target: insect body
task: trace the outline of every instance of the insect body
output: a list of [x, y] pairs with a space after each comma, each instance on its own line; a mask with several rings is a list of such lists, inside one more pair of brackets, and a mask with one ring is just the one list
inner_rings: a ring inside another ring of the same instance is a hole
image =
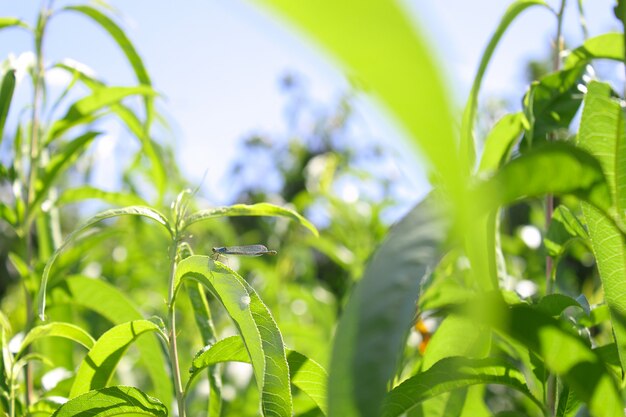
[[278, 251], [272, 250], [268, 250], [267, 246], [261, 245], [247, 245], [245, 246], [216, 247], [215, 246], [212, 250], [215, 256], [215, 259], [218, 259], [220, 255], [228, 255], [251, 256], [272, 255], [276, 255]]

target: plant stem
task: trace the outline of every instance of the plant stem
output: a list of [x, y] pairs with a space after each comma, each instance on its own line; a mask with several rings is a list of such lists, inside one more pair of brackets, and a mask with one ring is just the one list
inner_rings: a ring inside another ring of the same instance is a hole
[[170, 263], [169, 284], [168, 307], [169, 344], [169, 352], [172, 369], [172, 373], [174, 378], [174, 388], [178, 405], [179, 417], [186, 417], [185, 402], [180, 374], [180, 368], [178, 359], [177, 346], [176, 321], [175, 310], [175, 286], [176, 264], [178, 248], [178, 239], [176, 236], [170, 249]]

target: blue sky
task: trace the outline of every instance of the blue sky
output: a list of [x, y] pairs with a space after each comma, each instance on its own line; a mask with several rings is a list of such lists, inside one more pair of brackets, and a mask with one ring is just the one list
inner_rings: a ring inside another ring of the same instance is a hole
[[[238, 140], [252, 132], [283, 132], [285, 97], [278, 89], [278, 79], [288, 70], [304, 76], [314, 97], [321, 100], [331, 100], [348, 85], [341, 71], [314, 45], [309, 44], [252, 2], [240, 0], [187, 0], [180, 2], [161, 0], [111, 0], [111, 4], [120, 12], [119, 19], [142, 56], [158, 91], [163, 94], [162, 108], [173, 123], [174, 133], [170, 139], [176, 141], [180, 165], [191, 181], [199, 181], [207, 168], [208, 174], [203, 191], [211, 203], [224, 202], [228, 195], [222, 180], [225, 171], [234, 157]], [[460, 1], [427, 1], [403, 0], [403, 4], [430, 40], [432, 48], [449, 80], [451, 93], [460, 111], [467, 94], [482, 51], [509, 2], [490, 0]], [[531, 10], [515, 22], [499, 47], [485, 79], [483, 96], [503, 96], [518, 104], [524, 92], [523, 64], [530, 59], [546, 57], [555, 31], [555, 19], [544, 9]], [[121, 85], [133, 83], [133, 76], [121, 53], [102, 31], [80, 16], [67, 14], [56, 17], [50, 27], [46, 55], [49, 62], [70, 57], [86, 64], [108, 83]], [[357, 101], [357, 112], [365, 119], [371, 136], [381, 138], [389, 149], [398, 155], [398, 170], [408, 189], [425, 191], [423, 176], [415, 159], [406, 151], [401, 134], [372, 101], [362, 98]], [[612, 0], [589, 0], [585, 2], [588, 24], [592, 35], [619, 28], [611, 12]], [[2, 15], [19, 17], [32, 22], [40, 3], [34, 0], [0, 0]], [[27, 36], [16, 31], [0, 32], [0, 55], [18, 54], [33, 49]], [[571, 45], [582, 40], [575, 1], [569, 0], [564, 32]], [[123, 127], [110, 126], [112, 137], [123, 134]], [[103, 172], [101, 180], [106, 184], [107, 176]], [[111, 149], [102, 144], [103, 152]], [[70, 3], [57, 0], [58, 5]], [[53, 77], [52, 82], [64, 82]]]

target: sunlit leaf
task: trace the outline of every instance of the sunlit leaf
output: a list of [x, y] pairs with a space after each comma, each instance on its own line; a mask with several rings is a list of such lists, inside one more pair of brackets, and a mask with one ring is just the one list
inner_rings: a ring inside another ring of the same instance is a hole
[[41, 320], [45, 320], [45, 312], [47, 284], [51, 268], [57, 258], [63, 251], [70, 244], [83, 232], [99, 222], [106, 219], [126, 215], [139, 216], [149, 218], [164, 226], [168, 232], [172, 237], [173, 233], [167, 220], [161, 213], [149, 207], [141, 206], [130, 206], [122, 208], [111, 209], [97, 214], [88, 219], [67, 236], [61, 245], [48, 260], [44, 269], [41, 284], [39, 291], [37, 302], [39, 309], [39, 315]]
[[231, 206], [217, 207], [212, 209], [204, 210], [194, 213], [185, 219], [185, 228], [200, 221], [213, 218], [237, 216], [260, 216], [285, 217], [295, 221], [311, 231], [314, 235], [318, 236], [318, 232], [314, 225], [294, 210], [267, 203], [252, 204], [254, 205], [236, 204]]
[[[2, 143], [2, 139], [4, 135], [4, 128], [6, 120], [12, 100], [15, 87], [16, 80], [15, 75], [15, 70], [8, 70], [5, 74], [2, 80], [0, 87], [0, 144]], [[1, 20], [0, 23], [1, 26]]]
[[30, 330], [22, 342], [16, 357], [18, 357], [35, 341], [42, 338], [51, 337], [62, 337], [73, 341], [89, 349], [93, 346], [95, 342], [91, 335], [81, 328], [73, 324], [60, 322], [54, 322], [37, 326]]
[[486, 138], [478, 172], [491, 172], [496, 170], [509, 159], [514, 146], [524, 131], [526, 123], [525, 116], [521, 113], [516, 113], [512, 114], [508, 114], [501, 118], [491, 130]]
[[386, 417], [392, 417], [399, 416], [408, 411], [422, 401], [442, 393], [477, 384], [496, 384], [505, 385], [518, 391], [530, 398], [539, 408], [543, 409], [542, 403], [531, 394], [526, 384], [524, 374], [513, 365], [504, 360], [496, 358], [473, 359], [462, 357], [451, 357], [440, 360], [428, 370], [412, 377], [393, 389], [384, 400], [381, 416]]
[[[496, 30], [492, 36], [482, 56], [463, 115], [461, 145], [461, 152], [467, 154], [470, 162], [469, 169], [473, 166], [475, 151], [474, 127], [476, 120], [476, 114], [478, 106], [478, 97], [480, 89], [487, 67], [500, 40], [504, 33], [520, 13], [532, 6], [542, 6], [548, 9], [548, 4], [542, 0], [518, 0], [509, 5]], [[502, 138], [503, 142], [509, 139], [510, 143], [515, 137], [511, 140], [509, 134], [508, 138]], [[487, 153], [491, 154], [492, 150]]]
[[402, 346], [414, 315], [421, 280], [429, 274], [442, 255], [443, 245], [449, 232], [449, 219], [442, 203], [431, 195], [416, 207], [392, 228], [384, 242], [373, 256], [361, 280], [356, 286], [345, 308], [336, 332], [330, 369], [329, 388], [329, 416], [378, 416], [388, 383], [395, 371]]
[[26, 22], [25, 22], [18, 18], [8, 17], [0, 17], [0, 30], [12, 27], [14, 27], [29, 28], [29, 27]]
[[[588, 86], [579, 134], [579, 144], [599, 159], [604, 171], [620, 217], [625, 219], [626, 207], [626, 138], [624, 114], [619, 102], [611, 98], [611, 87], [607, 84], [592, 82]], [[604, 295], [610, 311], [613, 328], [623, 369], [626, 369], [626, 301], [623, 296], [626, 291], [626, 247], [624, 236], [612, 221], [603, 213], [588, 205], [583, 204], [583, 212], [585, 216], [591, 244], [604, 290]]]
[[[65, 279], [62, 284], [55, 286], [50, 295], [53, 305], [69, 303], [75, 306], [96, 312], [113, 324], [117, 325], [135, 320], [141, 320], [143, 317], [141, 313], [121, 290], [101, 280], [80, 276], [72, 276]], [[157, 339], [153, 337], [144, 337], [133, 342], [139, 353], [139, 362], [143, 364], [152, 382], [154, 393], [158, 398], [168, 398], [172, 391], [172, 384], [165, 366], [155, 366], [155, 364], [166, 364], [167, 359]]]
[[142, 415], [167, 417], [168, 413], [167, 409], [159, 400], [149, 396], [138, 389], [133, 387], [121, 386], [113, 386], [88, 392], [71, 399], [60, 407], [53, 415], [53, 417], [74, 417], [79, 416], [102, 417], [125, 415]]
[[622, 33], [607, 33], [586, 40], [582, 45], [572, 50], [567, 57], [564, 63], [564, 68], [567, 69], [586, 64], [595, 59], [607, 59], [619, 61], [624, 61], [624, 39]]
[[92, 91], [92, 94], [77, 101], [71, 105], [64, 117], [54, 123], [48, 135], [48, 142], [51, 142], [69, 129], [80, 124], [87, 123], [93, 121], [98, 111], [115, 104], [130, 96], [137, 95], [151, 96], [155, 94], [151, 87], [142, 85], [134, 87], [105, 87]]
[[[147, 332], [160, 332], [159, 328], [155, 323], [145, 320], [133, 320], [113, 327], [103, 334], [96, 342], [81, 363], [76, 373], [75, 379], [70, 391], [69, 398], [73, 398], [93, 390], [101, 389], [107, 386], [120, 360], [128, 348], [138, 337]], [[151, 364], [151, 366], [162, 366], [162, 364]]]
[[[302, 391], [311, 398], [325, 415], [327, 414], [326, 405], [326, 387], [327, 373], [318, 363], [295, 351], [287, 350], [287, 359], [290, 371], [291, 383]], [[211, 365], [223, 362], [235, 361], [239, 362], [250, 363], [250, 357], [240, 336], [233, 336], [221, 340], [215, 344], [197, 354], [193, 361], [190, 371], [192, 378], [205, 368]]]
[[265, 416], [273, 415], [291, 417], [292, 408], [288, 366], [281, 334], [269, 311], [249, 284], [234, 271], [206, 256], [191, 256], [178, 263], [176, 273], [176, 291], [180, 286], [181, 279], [192, 279], [204, 285], [222, 304], [236, 325], [248, 351], [261, 397], [261, 408]]
[[538, 309], [551, 316], [559, 316], [566, 308], [571, 307], [575, 307], [580, 309], [586, 312], [587, 309], [582, 305], [575, 299], [566, 295], [562, 294], [554, 293], [556, 294], [549, 294], [541, 298], [538, 303], [537, 306]]
[[269, 6], [333, 55], [354, 78], [385, 105], [410, 134], [411, 142], [419, 149], [454, 197], [459, 196], [464, 184], [461, 167], [466, 165], [460, 163], [452, 113], [440, 70], [435, 64], [432, 54], [414, 21], [410, 21], [406, 12], [397, 2], [381, 0], [363, 2], [355, 0], [338, 2], [331, 0], [302, 1], [282, 0], [255, 0], [260, 4]]
[[148, 205], [139, 195], [120, 192], [106, 191], [90, 186], [82, 186], [63, 190], [56, 202], [59, 206], [78, 202], [90, 199], [97, 199], [113, 205], [121, 206], [142, 205]]

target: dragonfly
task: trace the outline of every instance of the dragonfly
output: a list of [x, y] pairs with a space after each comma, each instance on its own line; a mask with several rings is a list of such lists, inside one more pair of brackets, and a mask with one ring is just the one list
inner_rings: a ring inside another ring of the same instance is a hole
[[266, 246], [262, 245], [247, 245], [243, 246], [217, 247], [212, 248], [216, 261], [220, 255], [228, 255], [251, 256], [272, 255], [276, 255], [277, 251], [273, 250], [269, 250]]

